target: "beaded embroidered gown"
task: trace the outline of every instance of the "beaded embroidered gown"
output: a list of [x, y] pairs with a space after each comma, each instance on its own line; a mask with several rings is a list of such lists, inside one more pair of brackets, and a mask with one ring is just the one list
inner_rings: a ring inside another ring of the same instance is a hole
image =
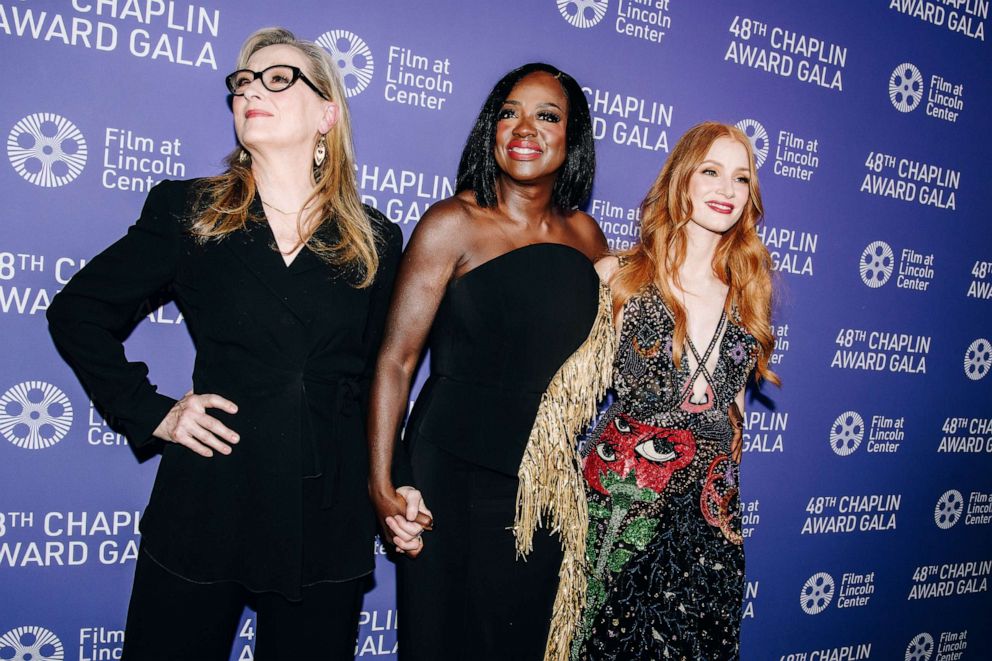
[[[734, 430], [727, 412], [752, 370], [757, 356], [757, 341], [724, 312], [708, 347], [701, 353], [688, 338], [679, 369], [672, 360], [673, 318], [655, 286], [649, 286], [626, 302], [614, 366], [615, 401], [603, 415], [582, 451], [589, 510], [587, 605], [572, 650], [572, 658], [593, 660], [676, 659], [719, 661], [738, 658], [740, 616], [744, 583], [744, 562], [738, 494], [738, 466], [729, 455]], [[706, 381], [705, 395], [693, 395], [693, 385], [700, 376]], [[715, 369], [707, 369], [716, 351]]]

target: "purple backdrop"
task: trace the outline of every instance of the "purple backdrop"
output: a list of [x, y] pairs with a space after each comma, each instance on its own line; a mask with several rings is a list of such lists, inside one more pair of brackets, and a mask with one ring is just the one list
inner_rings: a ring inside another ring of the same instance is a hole
[[[636, 207], [681, 132], [705, 118], [739, 123], [756, 143], [767, 216], [762, 235], [778, 267], [775, 366], [785, 384], [749, 398], [743, 485], [748, 572], [743, 634], [744, 659], [902, 659], [918, 661], [992, 658], [988, 583], [992, 570], [992, 253], [987, 204], [990, 113], [988, 0], [873, 0], [869, 2], [664, 0], [359, 1], [285, 3], [151, 0], [6, 1], [0, 2], [0, 51], [7, 76], [0, 112], [8, 162], [0, 166], [0, 325], [0, 659], [31, 651], [36, 659], [118, 659], [140, 515], [158, 462], [138, 463], [126, 443], [103, 423], [48, 338], [43, 315], [49, 301], [81, 264], [126, 231], [154, 181], [214, 174], [234, 141], [222, 82], [244, 37], [259, 26], [284, 25], [330, 49], [343, 69], [353, 111], [361, 192], [409, 234], [425, 207], [450, 193], [460, 148], [489, 88], [507, 69], [542, 59], [569, 71], [585, 86], [595, 120], [599, 168], [589, 208], [616, 248], [636, 239]], [[155, 383], [175, 396], [189, 388], [192, 352], [185, 326], [174, 305], [154, 309], [127, 342], [128, 355], [149, 362]], [[379, 554], [376, 589], [366, 598], [356, 656], [396, 658], [393, 566]], [[248, 611], [231, 659], [251, 659], [255, 619]]]

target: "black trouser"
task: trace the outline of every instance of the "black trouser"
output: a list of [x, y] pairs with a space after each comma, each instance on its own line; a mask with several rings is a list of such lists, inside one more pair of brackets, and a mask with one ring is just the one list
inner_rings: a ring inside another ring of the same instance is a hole
[[421, 438], [413, 452], [412, 463], [417, 482], [438, 524], [433, 532], [425, 533], [425, 546], [418, 559], [400, 558], [398, 563], [399, 659], [406, 661], [536, 661], [543, 659], [563, 553], [558, 538], [544, 529], [535, 530], [533, 551], [525, 560], [516, 558], [513, 530], [518, 479], [466, 462]]
[[122, 661], [228, 661], [240, 618], [246, 604], [255, 608], [258, 617], [255, 642], [255, 659], [259, 661], [306, 660], [350, 661], [354, 656], [359, 616], [367, 577], [336, 583], [326, 582], [303, 588], [301, 601], [291, 601], [276, 593], [254, 594], [235, 582], [195, 583], [171, 573], [142, 551], [138, 557], [126, 626]]

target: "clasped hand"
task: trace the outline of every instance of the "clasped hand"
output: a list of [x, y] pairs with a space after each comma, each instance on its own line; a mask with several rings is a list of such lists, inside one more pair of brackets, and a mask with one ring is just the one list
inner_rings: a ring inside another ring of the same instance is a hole
[[417, 557], [424, 548], [423, 532], [433, 530], [433, 515], [423, 502], [422, 494], [415, 488], [408, 486], [402, 486], [396, 489], [390, 487], [380, 491], [373, 492], [372, 497], [383, 530], [392, 536], [392, 541], [398, 552], [407, 554], [411, 557]]
[[218, 395], [212, 394], [197, 395], [190, 390], [173, 407], [157, 427], [153, 435], [158, 438], [182, 445], [204, 457], [212, 457], [214, 450], [228, 456], [232, 450], [230, 446], [238, 443], [240, 439], [238, 434], [207, 413], [207, 408], [216, 408], [234, 415], [238, 409], [236, 404]]

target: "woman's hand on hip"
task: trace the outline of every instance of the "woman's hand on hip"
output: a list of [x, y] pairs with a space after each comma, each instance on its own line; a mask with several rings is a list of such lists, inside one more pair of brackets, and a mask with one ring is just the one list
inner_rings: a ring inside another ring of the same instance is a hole
[[158, 438], [184, 446], [204, 457], [212, 457], [215, 451], [228, 456], [232, 450], [230, 446], [239, 442], [240, 436], [208, 413], [207, 409], [216, 408], [234, 415], [238, 409], [236, 404], [218, 395], [212, 394], [195, 394], [190, 390], [173, 407], [156, 428], [153, 435]]

